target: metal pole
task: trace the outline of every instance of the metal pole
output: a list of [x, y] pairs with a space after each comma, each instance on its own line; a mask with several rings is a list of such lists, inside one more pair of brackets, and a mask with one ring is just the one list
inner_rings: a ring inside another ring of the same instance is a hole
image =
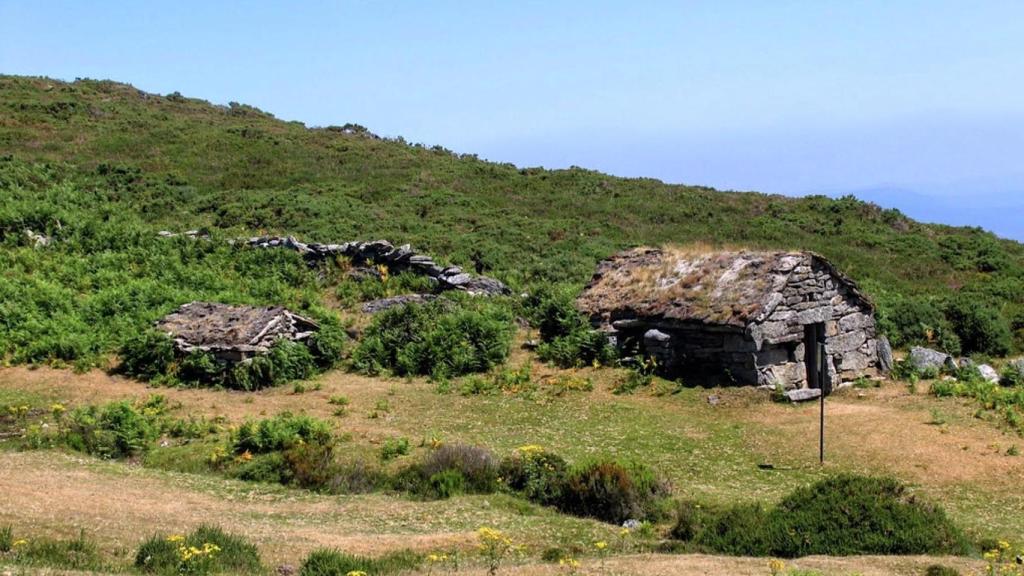
[[819, 397], [820, 401], [819, 441], [819, 464], [824, 464], [825, 438], [824, 432], [825, 428], [825, 405], [826, 383], [828, 375], [827, 368], [827, 363], [824, 343], [818, 344], [819, 365], [818, 367], [819, 375], [818, 380], [821, 393]]

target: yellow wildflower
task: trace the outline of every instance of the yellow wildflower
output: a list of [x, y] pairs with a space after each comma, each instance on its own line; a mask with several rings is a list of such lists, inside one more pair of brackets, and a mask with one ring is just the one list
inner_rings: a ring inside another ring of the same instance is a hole
[[347, 573], [346, 576], [367, 576], [367, 573], [364, 571], [358, 570], [354, 570]]
[[608, 545], [608, 543], [604, 541], [599, 541], [594, 544], [594, 545], [597, 550], [602, 551], [606, 549]]
[[63, 404], [59, 403], [55, 403], [50, 406], [51, 411], [55, 417], [66, 412], [66, 408]]
[[24, 539], [20, 539], [14, 542], [13, 543], [13, 547], [17, 547], [26, 546], [28, 543], [28, 541]]
[[998, 548], [1001, 550], [1006, 550], [1010, 549], [1011, 546], [1009, 542], [1002, 540], [998, 542]]
[[171, 535], [166, 538], [166, 541], [171, 543], [180, 542], [184, 540], [184, 536], [176, 534], [177, 535]]
[[524, 445], [516, 449], [516, 452], [522, 455], [527, 457], [537, 455], [545, 452], [544, 447], [539, 445]]
[[773, 558], [768, 561], [768, 565], [770, 572], [773, 576], [782, 573], [785, 568], [785, 564], [782, 560]]

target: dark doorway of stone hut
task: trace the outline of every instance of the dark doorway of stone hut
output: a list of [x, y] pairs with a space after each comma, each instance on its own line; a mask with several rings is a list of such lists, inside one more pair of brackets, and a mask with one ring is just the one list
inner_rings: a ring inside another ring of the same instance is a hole
[[825, 345], [826, 339], [824, 322], [804, 325], [804, 350], [807, 388], [821, 389], [824, 394], [828, 394], [831, 389]]

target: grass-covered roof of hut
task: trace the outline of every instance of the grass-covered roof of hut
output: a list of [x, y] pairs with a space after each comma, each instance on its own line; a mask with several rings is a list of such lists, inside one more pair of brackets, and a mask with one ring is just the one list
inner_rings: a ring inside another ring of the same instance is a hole
[[577, 302], [580, 311], [595, 317], [613, 313], [617, 316], [656, 317], [683, 322], [694, 322], [742, 327], [750, 322], [762, 320], [769, 312], [774, 295], [782, 291], [795, 269], [802, 264], [816, 263], [824, 266], [868, 308], [872, 306], [858, 290], [854, 282], [840, 273], [822, 257], [810, 252], [758, 251], [738, 250], [717, 251], [700, 248], [668, 247], [662, 248], [640, 247], [621, 252], [602, 262]]

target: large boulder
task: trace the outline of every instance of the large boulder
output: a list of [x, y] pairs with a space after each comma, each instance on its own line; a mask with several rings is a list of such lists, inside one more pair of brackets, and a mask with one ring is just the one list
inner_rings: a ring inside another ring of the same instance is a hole
[[886, 337], [884, 336], [877, 339], [876, 346], [879, 371], [883, 374], [889, 374], [892, 370], [894, 363], [892, 349], [890, 343]]
[[908, 358], [912, 366], [918, 370], [924, 370], [933, 369], [937, 370], [948, 369], [955, 369], [956, 365], [955, 360], [949, 355], [942, 352], [927, 348], [921, 347], [913, 347]]
[[977, 369], [982, 378], [989, 382], [995, 383], [1000, 381], [1000, 377], [997, 371], [991, 366], [987, 364], [982, 364], [977, 366]]

